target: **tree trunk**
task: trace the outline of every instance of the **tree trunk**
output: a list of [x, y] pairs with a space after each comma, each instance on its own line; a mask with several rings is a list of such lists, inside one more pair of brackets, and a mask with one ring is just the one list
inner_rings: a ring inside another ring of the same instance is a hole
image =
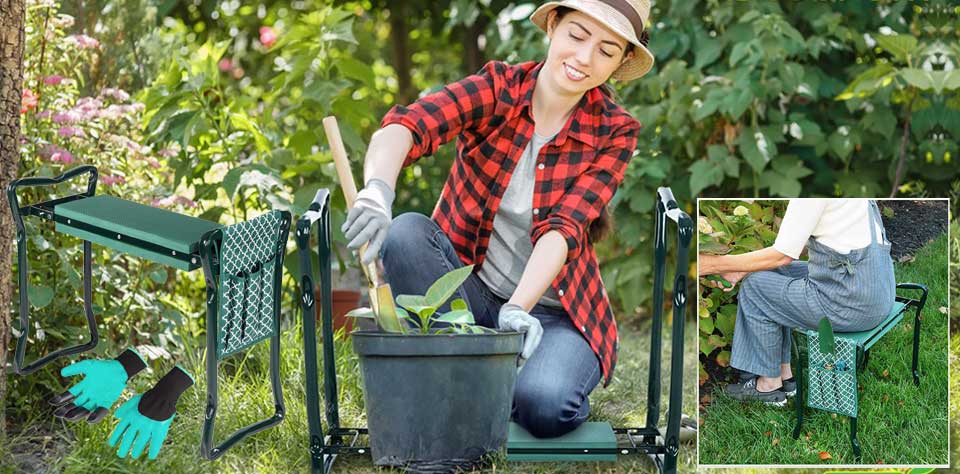
[[396, 103], [406, 105], [413, 101], [416, 95], [412, 88], [410, 54], [408, 45], [409, 29], [407, 15], [407, 2], [402, 0], [389, 3], [389, 19], [391, 27], [390, 36], [393, 49], [393, 65], [397, 73], [398, 89]]
[[474, 74], [478, 72], [485, 63], [485, 55], [479, 44], [479, 37], [485, 33], [486, 29], [490, 22], [490, 17], [480, 14], [472, 25], [465, 28], [463, 33], [464, 60], [465, 64], [466, 74]]
[[901, 142], [899, 149], [899, 156], [894, 180], [889, 198], [893, 198], [896, 196], [899, 187], [903, 178], [904, 172], [906, 153], [906, 144], [909, 138], [910, 132], [912, 107], [913, 101], [916, 95], [914, 95], [907, 104], [905, 108], [905, 122]]
[[[4, 201], [6, 188], [18, 173], [20, 138], [20, 113], [23, 73], [23, 54], [25, 38], [24, 26], [25, 16], [25, 0], [0, 0], [0, 190], [4, 190]], [[10, 338], [11, 317], [11, 305], [13, 292], [12, 281], [12, 244], [14, 237], [14, 226], [8, 204], [4, 202], [0, 206], [0, 443], [4, 443], [6, 438], [4, 413], [7, 387], [6, 380], [7, 355]]]

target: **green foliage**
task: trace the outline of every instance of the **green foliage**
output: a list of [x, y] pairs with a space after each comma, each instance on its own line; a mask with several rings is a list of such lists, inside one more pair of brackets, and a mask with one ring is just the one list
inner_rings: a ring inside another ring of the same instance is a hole
[[[442, 334], [446, 333], [457, 334], [495, 332], [497, 331], [475, 323], [474, 316], [463, 299], [459, 298], [452, 301], [450, 305], [451, 311], [438, 315], [437, 310], [442, 307], [470, 275], [474, 266], [468, 265], [451, 271], [437, 279], [428, 289], [425, 295], [410, 295], [404, 294], [396, 296], [397, 312], [399, 317], [419, 324], [421, 334]], [[364, 307], [347, 312], [346, 317], [361, 317], [373, 319], [375, 314], [371, 308]], [[449, 323], [449, 326], [438, 330], [433, 330], [433, 325], [437, 322]]]
[[[700, 201], [700, 215], [698, 219], [698, 248], [700, 253], [716, 255], [735, 255], [762, 249], [774, 243], [787, 201], [708, 201]], [[728, 366], [736, 319], [738, 286], [727, 292], [706, 282], [720, 280], [720, 277], [709, 276], [700, 279], [699, 293], [700, 297], [698, 310], [700, 333], [700, 352], [722, 367]], [[707, 379], [707, 373], [701, 362], [700, 375], [701, 383]]]

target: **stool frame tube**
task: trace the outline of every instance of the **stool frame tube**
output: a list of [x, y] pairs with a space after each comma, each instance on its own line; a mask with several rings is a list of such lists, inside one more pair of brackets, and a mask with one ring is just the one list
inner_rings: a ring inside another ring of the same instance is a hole
[[[83, 306], [91, 340], [85, 343], [60, 349], [39, 358], [27, 364], [23, 364], [30, 331], [29, 310], [29, 266], [27, 258], [27, 237], [23, 219], [23, 215], [33, 215], [48, 220], [55, 220], [54, 204], [94, 196], [99, 173], [93, 165], [82, 165], [53, 178], [29, 177], [15, 180], [7, 186], [7, 197], [17, 231], [19, 303], [20, 336], [18, 338], [13, 363], [13, 372], [19, 375], [26, 375], [34, 372], [60, 357], [82, 353], [95, 348], [99, 341], [96, 319], [92, 309], [92, 245], [90, 241], [83, 240]], [[18, 189], [39, 186], [50, 186], [62, 183], [84, 174], [88, 175], [86, 192], [81, 194], [21, 207], [17, 194]]]

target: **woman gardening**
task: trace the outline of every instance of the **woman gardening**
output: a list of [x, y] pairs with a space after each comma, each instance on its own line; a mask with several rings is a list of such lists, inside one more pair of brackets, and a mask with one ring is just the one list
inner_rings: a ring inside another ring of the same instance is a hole
[[[700, 276], [719, 275], [730, 283], [741, 281], [730, 365], [741, 371], [741, 383], [728, 385], [724, 392], [735, 399], [783, 406], [796, 389], [790, 365], [790, 332], [792, 328], [816, 329], [821, 318], [827, 316], [835, 330], [849, 332], [868, 330], [878, 325], [888, 314], [894, 302], [896, 286], [890, 249], [876, 202], [864, 199], [797, 199], [789, 202], [774, 244], [770, 247], [739, 255], [698, 255]], [[796, 261], [805, 247], [810, 261]]]
[[[406, 106], [393, 106], [372, 138], [364, 162], [364, 185], [342, 228], [353, 250], [369, 242], [363, 263], [381, 258], [387, 282], [399, 294], [424, 294], [428, 285], [440, 276], [464, 265], [475, 264], [475, 271], [458, 291], [478, 323], [487, 327], [526, 332], [514, 395], [512, 419], [537, 437], [554, 437], [570, 432], [586, 420], [590, 410], [588, 396], [602, 378], [609, 385], [617, 358], [617, 328], [600, 274], [593, 245], [610, 229], [606, 207], [621, 182], [636, 145], [640, 123], [613, 101], [607, 80], [629, 81], [640, 77], [651, 69], [654, 56], [646, 49], [650, 3], [646, 0], [567, 0], [543, 4], [529, 17], [550, 39], [545, 60], [512, 65], [492, 60], [478, 72]], [[431, 217], [411, 212], [392, 217], [395, 184], [400, 170], [457, 137], [457, 156]]]

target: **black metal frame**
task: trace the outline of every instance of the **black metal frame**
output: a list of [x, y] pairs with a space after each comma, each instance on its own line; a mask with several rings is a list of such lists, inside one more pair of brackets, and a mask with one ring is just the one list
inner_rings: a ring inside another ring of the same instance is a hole
[[291, 214], [287, 211], [281, 211], [280, 243], [273, 258], [278, 259], [274, 273], [274, 290], [273, 299], [275, 303], [273, 327], [274, 334], [270, 339], [270, 378], [275, 404], [272, 416], [237, 430], [219, 444], [215, 443], [215, 422], [218, 405], [219, 342], [218, 335], [220, 252], [223, 236], [223, 229], [216, 229], [205, 233], [200, 242], [200, 255], [206, 286], [206, 357], [207, 401], [201, 443], [201, 455], [208, 460], [214, 460], [220, 457], [235, 444], [246, 437], [281, 423], [285, 416], [285, 405], [283, 399], [280, 375], [280, 317], [281, 283], [286, 244], [291, 221]]
[[[693, 234], [693, 220], [680, 209], [669, 188], [662, 187], [657, 190], [655, 238], [655, 269], [654, 302], [646, 426], [641, 428], [614, 428], [614, 432], [627, 438], [627, 442], [616, 448], [508, 448], [508, 454], [647, 454], [662, 473], [673, 474], [677, 469], [682, 398], [683, 336], [688, 280], [689, 249]], [[330, 192], [326, 189], [319, 189], [307, 213], [297, 221], [296, 238], [300, 263], [306, 388], [306, 406], [310, 439], [310, 448], [312, 472], [330, 473], [337, 456], [341, 454], [367, 454], [370, 448], [359, 443], [360, 436], [369, 434], [366, 428], [340, 427], [332, 319], [332, 294], [330, 268]], [[674, 284], [670, 395], [666, 433], [661, 433], [657, 425], [659, 420], [661, 381], [662, 315], [667, 246], [666, 240], [668, 219], [677, 224], [678, 251]], [[310, 250], [311, 227], [317, 223], [320, 274], [319, 281], [322, 304], [321, 332], [322, 342], [325, 416], [328, 428], [325, 433], [321, 422], [316, 341], [316, 303], [313, 292], [315, 287]]]
[[[921, 290], [922, 296], [918, 299], [896, 296], [895, 301], [905, 304], [901, 312], [906, 312], [910, 306], [915, 307], [913, 345], [912, 374], [915, 386], [920, 386], [920, 374], [918, 365], [920, 334], [921, 311], [925, 305], [928, 293], [928, 288], [922, 284], [912, 283], [901, 283], [896, 285], [896, 289]], [[793, 434], [793, 439], [798, 439], [802, 428], [804, 408], [804, 369], [805, 359], [797, 341], [798, 336], [806, 338], [805, 332], [794, 329], [791, 347], [792, 354], [795, 359], [793, 365], [796, 369], [797, 393], [794, 400], [797, 419]], [[864, 371], [869, 361], [869, 348], [886, 334], [878, 334], [875, 338], [858, 345], [856, 357], [858, 362], [857, 371]], [[857, 416], [850, 416], [850, 440], [856, 461], [861, 459], [861, 448], [857, 435]]]
[[[96, 321], [92, 308], [92, 246], [89, 241], [83, 240], [83, 278], [84, 310], [91, 339], [85, 343], [64, 348], [43, 356], [24, 366], [24, 357], [30, 331], [29, 318], [29, 268], [27, 258], [27, 238], [22, 216], [36, 216], [42, 219], [66, 223], [66, 219], [54, 214], [54, 205], [95, 195], [98, 172], [94, 166], [84, 165], [72, 169], [54, 178], [32, 177], [16, 179], [7, 186], [7, 198], [17, 230], [20, 335], [18, 339], [13, 364], [13, 372], [19, 375], [26, 375], [34, 372], [51, 362], [63, 356], [83, 353], [96, 347], [99, 340]], [[59, 184], [85, 174], [89, 174], [85, 193], [23, 206], [20, 206], [17, 190], [21, 188]]]

